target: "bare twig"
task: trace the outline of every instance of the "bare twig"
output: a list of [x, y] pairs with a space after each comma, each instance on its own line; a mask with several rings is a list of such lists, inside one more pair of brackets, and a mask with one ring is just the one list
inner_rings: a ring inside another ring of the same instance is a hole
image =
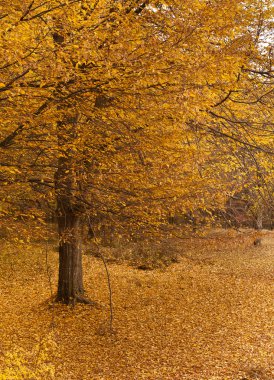
[[113, 330], [113, 309], [112, 294], [112, 290], [111, 285], [110, 276], [106, 261], [102, 253], [96, 240], [95, 232], [90, 221], [90, 217], [88, 215], [88, 221], [89, 227], [93, 234], [96, 247], [97, 247], [98, 253], [103, 262], [105, 269], [107, 277], [108, 286], [109, 294], [109, 301], [110, 317], [109, 321], [110, 331], [112, 334]]
[[55, 308], [54, 310], [55, 304], [53, 294], [52, 278], [51, 273], [48, 257], [48, 240], [47, 238], [45, 251], [46, 265], [46, 269], [48, 280], [50, 290], [51, 298], [52, 302], [53, 300], [52, 308], [51, 323], [50, 327], [53, 329], [55, 326]]

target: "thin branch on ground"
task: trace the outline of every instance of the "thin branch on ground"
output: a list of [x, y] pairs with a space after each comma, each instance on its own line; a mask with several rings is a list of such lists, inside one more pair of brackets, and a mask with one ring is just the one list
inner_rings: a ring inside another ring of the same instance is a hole
[[52, 311], [50, 328], [53, 329], [54, 329], [55, 325], [55, 303], [54, 299], [52, 281], [52, 277], [49, 263], [48, 256], [48, 240], [47, 238], [45, 251], [46, 263], [46, 269], [48, 280], [50, 290], [51, 298], [52, 302], [53, 300], [52, 307]]
[[103, 262], [105, 269], [107, 277], [109, 294], [109, 307], [110, 313], [109, 324], [111, 334], [114, 330], [113, 329], [113, 310], [112, 291], [110, 277], [110, 276], [107, 264], [105, 259], [96, 240], [95, 232], [93, 228], [92, 227], [89, 216], [88, 217], [88, 221], [89, 227], [92, 232], [94, 237], [95, 237], [94, 241], [98, 251], [98, 254]]

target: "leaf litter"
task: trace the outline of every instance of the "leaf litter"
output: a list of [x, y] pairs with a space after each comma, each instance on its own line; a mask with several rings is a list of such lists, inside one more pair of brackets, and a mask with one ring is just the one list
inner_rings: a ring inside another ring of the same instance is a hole
[[53, 303], [50, 288], [56, 286], [58, 260], [57, 253], [52, 249], [48, 255], [48, 268], [45, 263], [45, 248], [41, 245], [14, 247], [2, 244], [1, 270], [0, 371], [0, 380], [25, 379], [91, 380], [134, 379], [168, 380], [176, 379], [199, 380], [271, 380], [273, 376], [273, 272], [274, 232], [264, 232], [261, 246], [253, 246], [254, 234], [251, 230], [240, 232], [215, 230], [203, 237], [185, 240], [173, 239], [169, 241], [170, 249], [179, 253], [179, 262], [164, 269], [142, 271], [123, 263], [109, 263], [112, 287], [114, 308], [113, 332], [109, 330], [108, 288], [103, 265], [98, 258], [84, 256], [84, 268], [86, 291], [90, 298], [99, 303], [100, 307], [94, 308], [87, 305], [77, 305], [73, 308]]

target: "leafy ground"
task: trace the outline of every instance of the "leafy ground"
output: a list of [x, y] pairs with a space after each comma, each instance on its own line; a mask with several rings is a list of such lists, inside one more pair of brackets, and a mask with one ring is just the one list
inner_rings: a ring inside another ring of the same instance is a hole
[[272, 268], [274, 249], [274, 232], [264, 232], [261, 246], [253, 246], [254, 232], [214, 231], [199, 239], [174, 239], [169, 241], [170, 251], [179, 253], [179, 262], [164, 270], [142, 271], [124, 264], [109, 264], [112, 283], [114, 310], [113, 334], [109, 333], [108, 289], [103, 265], [100, 259], [88, 256], [84, 257], [86, 290], [90, 297], [101, 305], [97, 308], [77, 304], [74, 308], [59, 305], [49, 306], [49, 300], [56, 285], [57, 273], [57, 253], [43, 246], [14, 248], [3, 244], [1, 249], [0, 338], [0, 379], [26, 379], [95, 380], [150, 379], [227, 380], [254, 379], [269, 380], [274, 378], [271, 340], [273, 331]]

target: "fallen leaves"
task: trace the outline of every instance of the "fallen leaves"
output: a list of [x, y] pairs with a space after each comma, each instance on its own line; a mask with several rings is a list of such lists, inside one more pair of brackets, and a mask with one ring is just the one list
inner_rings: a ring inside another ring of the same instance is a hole
[[[3, 354], [9, 352], [15, 356], [19, 346], [24, 358], [24, 366], [35, 374], [33, 358], [37, 357], [35, 349], [41, 337], [48, 337], [51, 332], [55, 348], [43, 362], [55, 371], [55, 379], [86, 380], [140, 379], [163, 380], [183, 379], [190, 380], [232, 380], [251, 379], [271, 380], [273, 370], [271, 353], [272, 325], [271, 321], [272, 299], [271, 265], [273, 254], [273, 233], [268, 233], [263, 237], [264, 245], [255, 249], [251, 243], [252, 235], [220, 234], [186, 242], [171, 240], [170, 245], [177, 253], [180, 245], [183, 252], [179, 262], [164, 270], [140, 271], [123, 264], [111, 264], [109, 268], [111, 276], [114, 300], [114, 333], [110, 333], [107, 286], [103, 266], [99, 259], [85, 256], [85, 278], [86, 290], [90, 298], [100, 303], [101, 308], [91, 308], [85, 305], [77, 305], [73, 308], [57, 304], [49, 305], [50, 291], [46, 270], [43, 248], [34, 245], [30, 251], [18, 253], [14, 247], [1, 263], [1, 350]], [[57, 278], [57, 254], [53, 250], [49, 255], [49, 264], [55, 284]], [[0, 362], [2, 380], [8, 366], [3, 357]], [[52, 372], [44, 375], [43, 379], [51, 379]], [[26, 352], [33, 354], [24, 356]], [[29, 377], [16, 377], [20, 379]], [[9, 260], [13, 261], [12, 267]]]

